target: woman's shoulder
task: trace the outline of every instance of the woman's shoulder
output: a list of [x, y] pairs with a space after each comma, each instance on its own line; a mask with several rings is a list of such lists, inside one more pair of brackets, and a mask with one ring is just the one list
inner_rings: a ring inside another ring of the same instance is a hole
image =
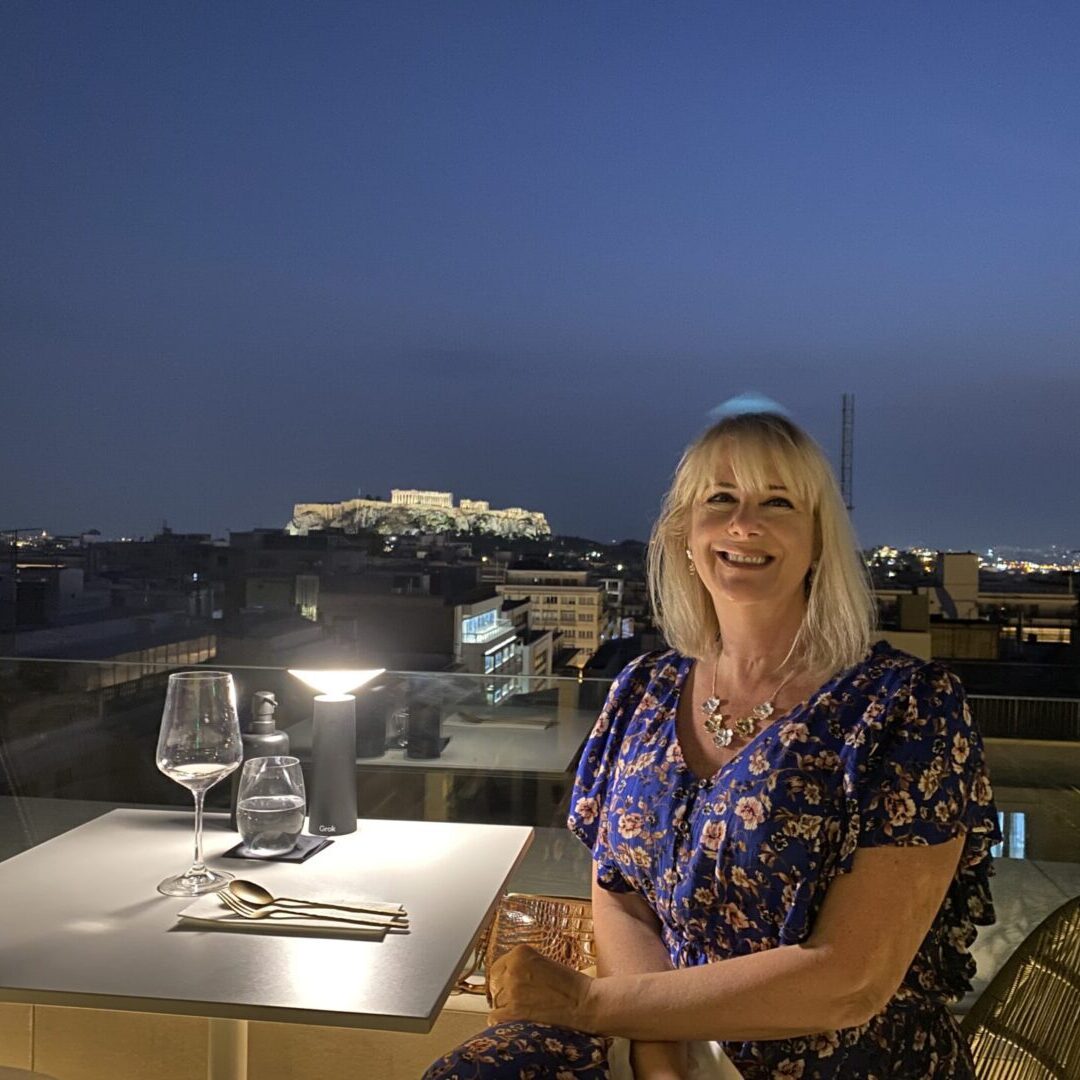
[[874, 644], [860, 663], [837, 674], [823, 685], [810, 701], [813, 714], [837, 720], [845, 734], [868, 725], [877, 729], [896, 722], [911, 711], [911, 706], [957, 709], [963, 706], [963, 691], [958, 679], [941, 663], [916, 656], [881, 640]]
[[915, 685], [924, 683], [930, 685], [959, 685], [956, 677], [945, 665], [936, 660], [923, 658], [893, 646], [886, 639], [881, 639], [872, 646], [862, 661], [839, 676], [837, 681], [877, 693], [908, 689]]
[[634, 691], [641, 692], [663, 680], [675, 680], [690, 660], [672, 648], [665, 648], [654, 650], [641, 654], [629, 662], [619, 673], [612, 684], [611, 694], [621, 696]]
[[677, 683], [690, 660], [673, 649], [658, 649], [640, 655], [626, 665], [611, 684], [601, 716], [593, 732], [593, 737], [604, 734], [610, 729], [625, 726], [631, 716], [643, 708], [654, 708]]

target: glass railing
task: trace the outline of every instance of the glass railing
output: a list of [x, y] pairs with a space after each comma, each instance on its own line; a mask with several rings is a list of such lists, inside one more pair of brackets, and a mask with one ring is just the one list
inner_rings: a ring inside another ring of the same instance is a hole
[[[517, 890], [589, 894], [588, 853], [564, 829], [577, 757], [606, 695], [608, 681], [544, 676], [388, 671], [357, 693], [358, 816], [362, 817], [468, 821], [536, 826], [538, 839], [511, 886]], [[6, 858], [112, 809], [123, 806], [191, 808], [191, 793], [162, 775], [155, 766], [155, 748], [169, 673], [194, 666], [152, 662], [142, 657], [131, 661], [89, 661], [0, 658], [0, 858]], [[224, 666], [211, 659], [200, 666], [233, 673], [244, 725], [255, 691], [268, 691], [277, 698], [277, 727], [290, 736], [290, 750], [310, 769], [314, 692], [279, 666]], [[226, 781], [207, 793], [208, 812], [227, 810], [231, 786]]]
[[[609, 687], [606, 680], [389, 671], [357, 694], [358, 815], [372, 817], [526, 824], [537, 828], [537, 839], [510, 887], [520, 891], [588, 895], [589, 854], [564, 828], [577, 758]], [[174, 662], [0, 659], [0, 858], [6, 858], [118, 806], [191, 808], [191, 794], [156, 770], [154, 753], [167, 679]], [[1026, 935], [1051, 910], [1080, 890], [1080, 700], [972, 695], [972, 710], [982, 728], [1003, 831], [994, 883], [998, 925], [981, 931], [975, 949], [979, 963], [978, 990]], [[290, 735], [293, 752], [310, 766], [313, 692], [280, 666], [220, 666], [212, 659], [204, 665], [233, 672], [244, 719], [256, 690], [276, 695], [278, 727]], [[229, 795], [227, 782], [210, 791], [208, 809], [225, 810]], [[210, 828], [228, 828], [223, 818]]]
[[1036, 739], [1042, 741], [1080, 741], [1080, 698], [1031, 697], [1027, 696], [992, 696], [971, 694], [968, 698], [974, 716], [985, 738]]

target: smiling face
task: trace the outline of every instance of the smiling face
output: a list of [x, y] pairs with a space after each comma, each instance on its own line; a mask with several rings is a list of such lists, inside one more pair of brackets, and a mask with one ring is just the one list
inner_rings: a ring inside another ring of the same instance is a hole
[[805, 606], [805, 579], [815, 555], [816, 537], [815, 517], [808, 492], [800, 491], [790, 477], [786, 484], [780, 470], [763, 462], [747, 470], [728, 440], [718, 446], [690, 511], [687, 543], [699, 579], [711, 597], [719, 615], [724, 606], [750, 604], [775, 606], [780, 612], [794, 605]]
[[[717, 643], [734, 657], [773, 635], [779, 643], [793, 633], [795, 654], [814, 672], [834, 672], [858, 662], [870, 646], [876, 607], [838, 485], [825, 454], [807, 433], [785, 417], [767, 413], [745, 413], [721, 419], [685, 449], [663, 501], [646, 555], [649, 590], [656, 622], [673, 648], [700, 661], [717, 658]], [[807, 570], [814, 564], [813, 583], [808, 590]], [[692, 567], [685, 555], [690, 547], [697, 565]]]

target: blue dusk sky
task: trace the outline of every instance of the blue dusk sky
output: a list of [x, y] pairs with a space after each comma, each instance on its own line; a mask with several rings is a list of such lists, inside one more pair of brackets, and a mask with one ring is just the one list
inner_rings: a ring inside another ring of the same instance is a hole
[[841, 394], [855, 393], [855, 524], [862, 541], [961, 547], [1080, 544], [1080, 6], [1073, 2], [640, 3], [636, 2], [135, 2], [7, 0], [0, 9], [0, 526], [150, 535], [165, 517], [176, 530], [213, 532], [284, 524], [294, 504], [415, 486], [545, 511], [555, 531], [605, 539], [646, 536], [676, 458], [718, 402], [751, 388], [779, 400], [838, 458]]

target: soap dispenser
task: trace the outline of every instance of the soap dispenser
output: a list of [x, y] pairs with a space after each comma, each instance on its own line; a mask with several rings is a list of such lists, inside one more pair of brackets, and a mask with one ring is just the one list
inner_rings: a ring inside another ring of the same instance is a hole
[[[243, 761], [259, 757], [289, 755], [290, 743], [288, 733], [276, 729], [275, 712], [279, 704], [271, 691], [259, 690], [252, 695], [250, 723], [242, 733]], [[233, 772], [230, 803], [230, 828], [237, 830], [236, 814], [241, 768]]]

